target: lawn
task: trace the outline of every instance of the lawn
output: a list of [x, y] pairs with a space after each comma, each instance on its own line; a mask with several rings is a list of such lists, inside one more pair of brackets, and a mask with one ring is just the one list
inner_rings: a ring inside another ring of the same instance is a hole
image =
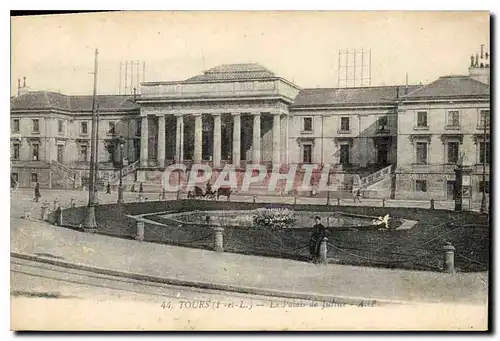
[[[451, 242], [456, 249], [455, 263], [458, 270], [465, 272], [488, 270], [489, 264], [489, 231], [487, 217], [476, 213], [406, 208], [341, 207], [320, 205], [275, 205], [276, 206], [319, 212], [328, 212], [337, 211], [378, 217], [389, 213], [393, 219], [408, 219], [420, 222], [410, 230], [371, 231], [329, 229], [328, 257], [330, 262], [353, 265], [438, 271], [442, 268], [443, 252], [442, 248], [445, 242]], [[231, 252], [294, 259], [304, 261], [309, 260], [308, 245], [312, 228], [308, 226], [295, 229], [278, 230], [248, 229], [226, 226], [224, 232], [224, 248], [226, 252]], [[101, 205], [96, 208], [96, 217], [100, 233], [125, 238], [133, 238], [136, 232], [134, 219], [126, 216], [159, 212], [181, 212], [195, 210], [248, 210], [270, 205], [245, 203], [181, 200], [173, 201]], [[158, 215], [152, 215], [147, 218], [165, 225], [145, 224], [145, 241], [163, 243], [197, 248], [212, 249], [214, 236], [210, 227], [193, 224], [184, 224], [180, 225]], [[63, 225], [75, 228], [83, 221], [85, 208], [77, 207], [63, 211]]]

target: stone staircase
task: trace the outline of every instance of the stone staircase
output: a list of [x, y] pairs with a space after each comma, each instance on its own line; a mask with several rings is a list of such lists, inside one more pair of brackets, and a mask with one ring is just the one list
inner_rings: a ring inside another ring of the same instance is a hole
[[72, 169], [66, 166], [55, 160], [52, 160], [50, 163], [51, 170], [55, 173], [62, 177], [64, 179], [66, 179], [72, 183], [73, 188], [79, 187], [80, 185], [81, 180], [78, 173]]
[[365, 193], [366, 196], [371, 197], [389, 197], [391, 190], [391, 180], [393, 169], [394, 171], [393, 165], [389, 165], [371, 174], [362, 177], [360, 176], [356, 176], [353, 183], [353, 191], [357, 191], [358, 189]]
[[[122, 168], [122, 177], [125, 177], [130, 174], [136, 171], [139, 165], [139, 160], [138, 160]], [[108, 171], [107, 178], [103, 180], [105, 180], [111, 184], [113, 184], [119, 181], [120, 177], [120, 170], [114, 170], [109, 172]]]

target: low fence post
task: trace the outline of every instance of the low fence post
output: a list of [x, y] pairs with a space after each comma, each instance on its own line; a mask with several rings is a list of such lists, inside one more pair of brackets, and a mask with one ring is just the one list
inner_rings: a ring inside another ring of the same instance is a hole
[[41, 210], [41, 218], [42, 220], [46, 220], [49, 208], [49, 204], [48, 202], [44, 202], [42, 205]]
[[330, 204], [330, 191], [327, 191], [327, 200], [326, 205], [329, 206]]
[[454, 274], [455, 273], [454, 260], [454, 253], [455, 249], [450, 242], [448, 242], [444, 245], [443, 249], [444, 253], [444, 271], [448, 273]]
[[72, 198], [70, 200], [70, 207], [75, 207], [76, 205], [75, 200], [76, 199]]
[[385, 207], [385, 198], [383, 198], [382, 201], [382, 207]]
[[53, 202], [54, 204], [54, 208], [52, 209], [56, 210], [58, 208], [58, 204], [59, 202], [58, 198], [55, 198]]
[[294, 205], [298, 204], [297, 203], [297, 197], [295, 194], [294, 199]]
[[430, 201], [430, 209], [433, 210], [435, 209], [435, 201], [436, 200], [432, 199]]
[[57, 215], [58, 221], [57, 219], [58, 226], [63, 226], [63, 209], [60, 207], [58, 207], [57, 211]]
[[327, 246], [328, 238], [326, 237], [325, 236], [321, 242], [320, 247], [319, 263], [324, 264], [328, 263], [327, 262]]
[[213, 228], [214, 232], [214, 251], [217, 252], [223, 252], [223, 233], [224, 229], [221, 227], [217, 226]]
[[179, 200], [180, 198], [180, 190], [177, 190], [176, 195], [176, 200]]
[[340, 198], [337, 198], [337, 206], [340, 206]]
[[256, 203], [256, 195], [253, 195], [253, 203]]
[[137, 228], [136, 235], [135, 239], [139, 241], [143, 241], [144, 239], [144, 222], [142, 221], [137, 221], [136, 226]]

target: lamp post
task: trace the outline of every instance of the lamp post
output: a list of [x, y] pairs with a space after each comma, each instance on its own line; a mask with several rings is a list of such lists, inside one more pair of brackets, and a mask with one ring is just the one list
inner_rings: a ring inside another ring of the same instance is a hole
[[125, 140], [120, 136], [117, 140], [118, 143], [120, 148], [120, 170], [119, 179], [118, 196], [117, 203], [122, 203], [124, 202], [123, 193], [123, 181], [122, 183], [123, 174], [122, 169], [123, 171], [123, 149], [125, 142]]
[[482, 182], [483, 184], [481, 202], [480, 211], [481, 213], [485, 213], [487, 212], [486, 203], [486, 178], [487, 146], [486, 142], [487, 138], [487, 121], [489, 124], [489, 118], [485, 112], [483, 120], [483, 140], [484, 146], [483, 150], [482, 175]]
[[455, 184], [454, 188], [455, 196], [455, 211], [460, 212], [458, 211], [462, 211], [462, 207], [463, 203], [462, 201], [463, 187], [463, 182], [462, 184], [463, 176], [463, 160], [464, 154], [460, 153], [456, 164], [455, 173]]

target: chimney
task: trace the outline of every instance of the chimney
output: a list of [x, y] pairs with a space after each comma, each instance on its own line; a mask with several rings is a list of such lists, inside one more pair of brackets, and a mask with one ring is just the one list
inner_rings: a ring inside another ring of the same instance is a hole
[[23, 88], [26, 88], [26, 77], [23, 77]]
[[481, 44], [481, 51], [480, 58], [483, 59], [484, 59], [484, 44]]
[[22, 79], [18, 78], [18, 82], [17, 93], [19, 97], [20, 94], [21, 84], [21, 80]]
[[133, 100], [135, 103], [136, 99], [136, 90], [137, 90], [135, 86], [133, 89]]

